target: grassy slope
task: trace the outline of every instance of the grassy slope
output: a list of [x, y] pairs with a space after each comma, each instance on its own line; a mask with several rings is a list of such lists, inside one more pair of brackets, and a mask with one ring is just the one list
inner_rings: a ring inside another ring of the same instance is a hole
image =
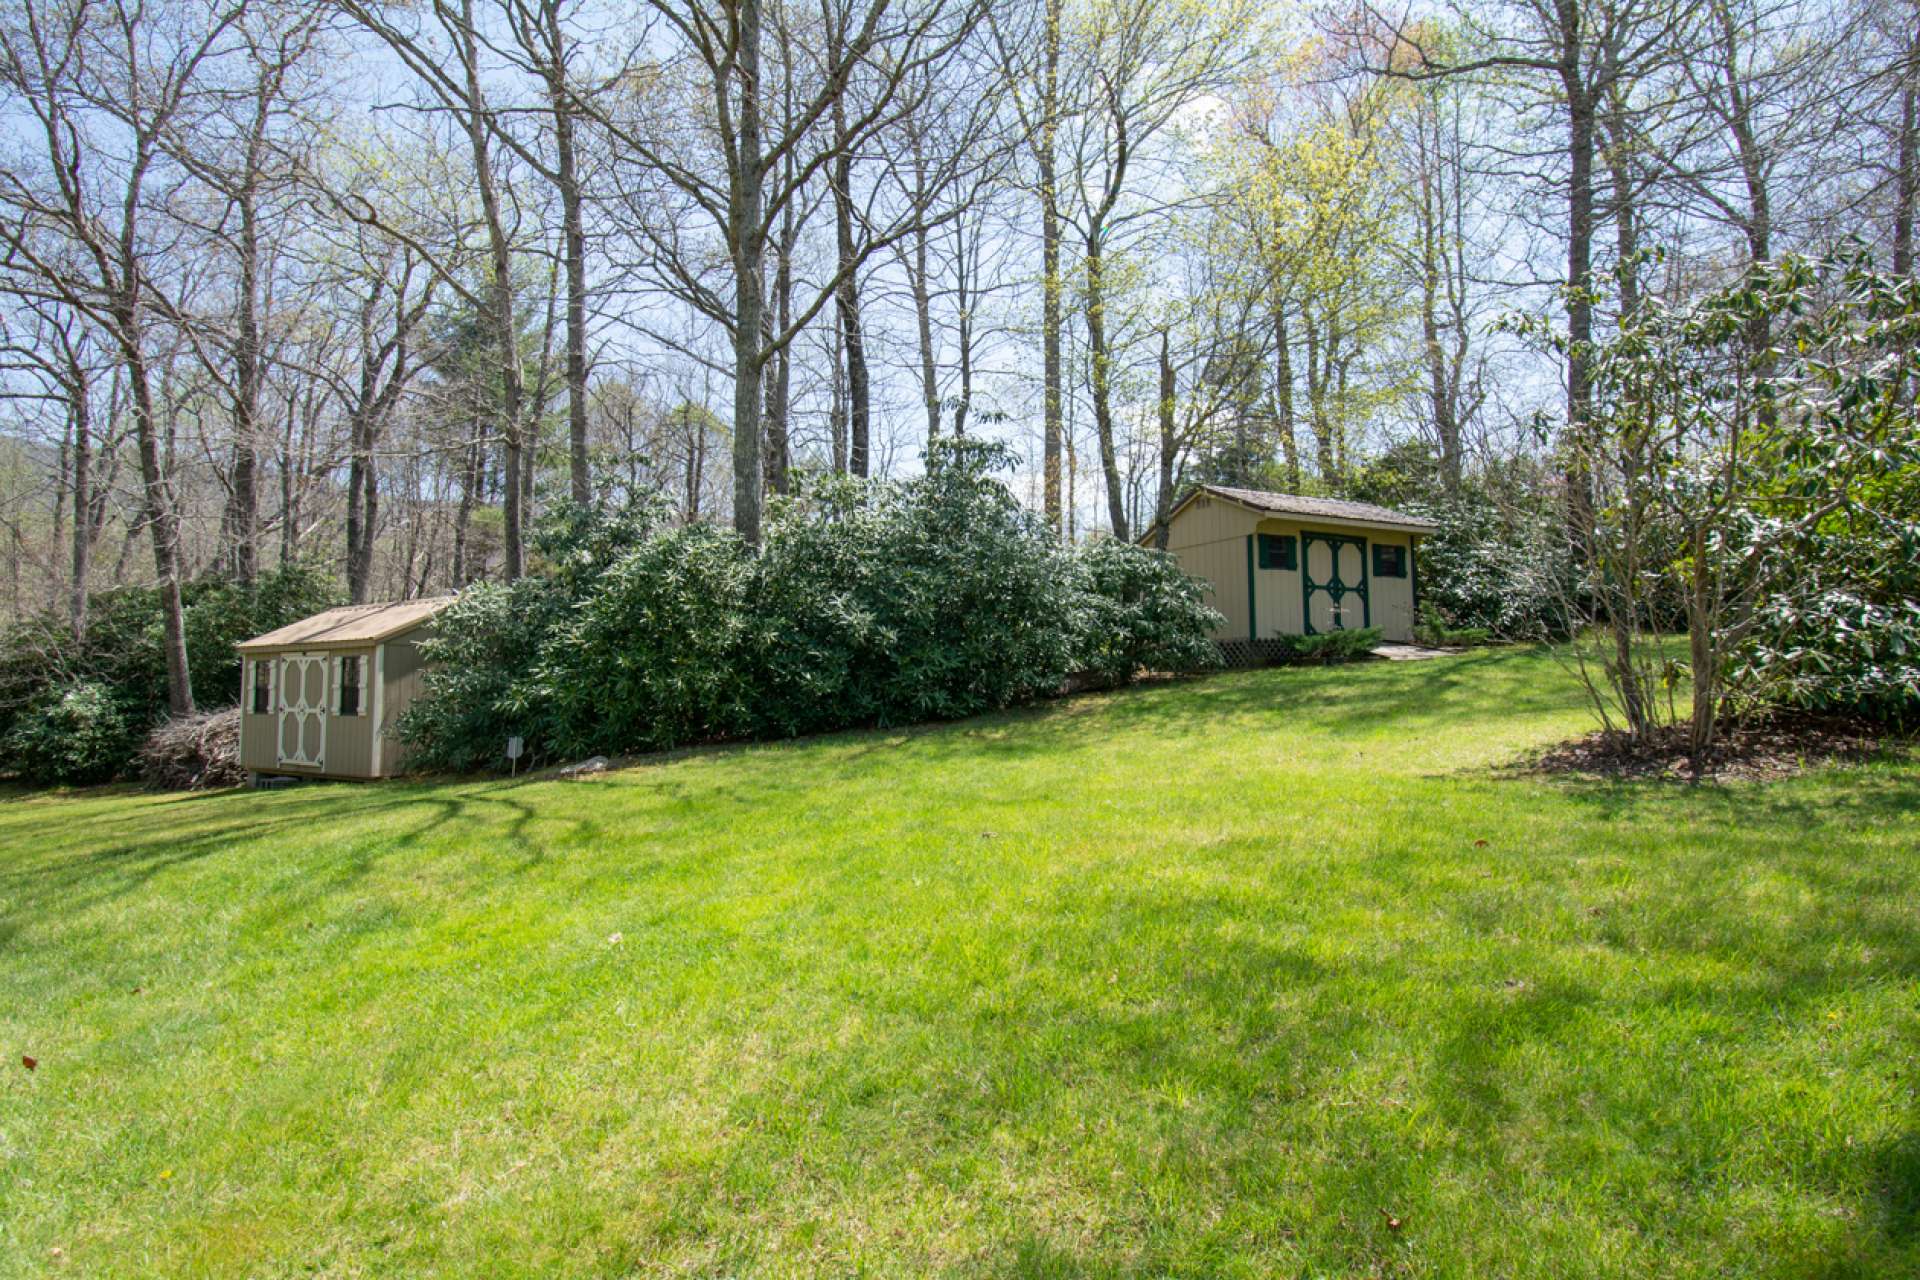
[[333, 787], [200, 798], [104, 792], [0, 806], [0, 1275], [335, 1275], [1910, 1275], [1920, 1271], [1920, 868], [1913, 769], [1888, 763], [1760, 787], [1588, 786], [1494, 779], [1479, 770], [1586, 726], [1570, 685], [1546, 657], [1512, 650], [1425, 663], [1232, 675], [908, 734], [871, 734], [683, 757], [592, 781]]

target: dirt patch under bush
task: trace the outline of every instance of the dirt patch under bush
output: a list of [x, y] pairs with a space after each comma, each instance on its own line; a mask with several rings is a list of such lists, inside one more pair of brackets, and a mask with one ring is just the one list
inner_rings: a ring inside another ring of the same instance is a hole
[[[1785, 714], [1737, 726], [1724, 733], [1705, 776], [1715, 780], [1784, 778], [1827, 763], [1864, 761], [1889, 752], [1905, 753], [1913, 741], [1872, 722], [1849, 718]], [[1636, 745], [1623, 733], [1598, 732], [1539, 751], [1517, 763], [1509, 772], [1522, 775], [1570, 775], [1618, 779], [1647, 778], [1693, 779], [1687, 754], [1688, 735], [1685, 726], [1671, 726], [1650, 744]]]

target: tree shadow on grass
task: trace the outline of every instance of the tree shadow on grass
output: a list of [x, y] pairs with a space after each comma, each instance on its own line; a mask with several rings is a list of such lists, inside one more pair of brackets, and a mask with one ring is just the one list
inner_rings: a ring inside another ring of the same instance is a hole
[[[1784, 837], [1739, 832], [1740, 807], [1716, 810], [1730, 837], [1725, 851], [1646, 868], [1661, 895], [1622, 908], [1650, 917], [1623, 944], [1636, 959], [1608, 965], [1594, 958], [1606, 924], [1560, 936], [1536, 927], [1540, 909], [1578, 892], [1583, 853], [1546, 853], [1497, 921], [1472, 920], [1431, 945], [1417, 927], [1398, 944], [1330, 960], [1258, 932], [1277, 923], [1305, 928], [1344, 897], [1366, 907], [1377, 894], [1332, 883], [1327, 903], [1103, 877], [1062, 886], [975, 945], [1007, 959], [983, 995], [934, 963], [923, 980], [946, 991], [860, 983], [861, 1034], [793, 1050], [768, 1081], [744, 1085], [714, 1177], [731, 1167], [783, 1169], [823, 1145], [850, 1167], [912, 1161], [961, 1181], [1024, 1150], [1024, 1174], [1094, 1199], [1120, 1235], [1057, 1234], [1012, 1203], [1002, 1243], [961, 1270], [996, 1276], [1072, 1276], [1192, 1271], [1195, 1224], [1182, 1207], [1262, 1193], [1288, 1163], [1310, 1158], [1311, 1212], [1294, 1220], [1302, 1258], [1318, 1269], [1367, 1271], [1381, 1255], [1375, 1215], [1382, 1203], [1436, 1203], [1436, 1167], [1505, 1205], [1491, 1220], [1509, 1232], [1532, 1211], [1574, 1215], [1573, 1234], [1637, 1221], [1656, 1238], [1639, 1260], [1656, 1259], [1663, 1222], [1710, 1223], [1721, 1172], [1807, 1139], [1749, 1096], [1750, 1115], [1726, 1122], [1728, 1099], [1765, 1079], [1779, 1037], [1822, 1020], [1836, 993], [1920, 973], [1920, 923], [1896, 903], [1861, 904], [1858, 891], [1874, 876], [1845, 840], [1788, 856]], [[1920, 1260], [1920, 1140], [1902, 1138], [1848, 1155], [1872, 1187], [1869, 1200], [1850, 1194], [1846, 1277]], [[1727, 899], [1726, 882], [1746, 862], [1772, 867], [1786, 855], [1815, 894], [1784, 913]], [[1784, 1192], [1806, 1204], [1832, 1194], [1820, 1169], [1794, 1156], [1773, 1155]], [[732, 1228], [703, 1174], [680, 1186], [704, 1232]], [[1112, 1186], [1103, 1181], [1111, 1152], [1058, 1163], [1087, 1129], [1122, 1132]], [[1704, 1258], [1731, 1253], [1770, 1271], [1754, 1243], [1729, 1237], [1704, 1244]], [[1712, 965], [1676, 975], [1663, 954], [1704, 952]], [[1416, 1143], [1391, 1119], [1397, 1107], [1421, 1115]], [[1327, 1220], [1343, 1214], [1369, 1227], [1349, 1240]], [[1600, 1153], [1618, 1148], [1624, 1163], [1612, 1178]], [[1066, 1138], [1051, 1130], [1064, 1114], [1081, 1118]], [[1554, 1182], [1563, 1176], [1584, 1189], [1564, 1201]], [[1341, 1097], [1358, 1079], [1383, 1096]], [[1258, 1249], [1229, 1235], [1207, 1247]], [[1111, 997], [1097, 980], [1112, 970], [1120, 986]], [[1470, 1237], [1448, 1245], [1471, 1261]], [[1863, 942], [1874, 958], [1839, 954]]]
[[1843, 1168], [1860, 1167], [1872, 1198], [1865, 1206], [1849, 1206], [1857, 1223], [1841, 1244], [1804, 1272], [1808, 1280], [1879, 1280], [1886, 1276], [1915, 1274], [1914, 1255], [1920, 1243], [1920, 1129], [1910, 1124], [1894, 1138], [1862, 1148], [1849, 1148], [1836, 1153], [1836, 1162]]
[[[1875, 824], [1920, 817], [1920, 769], [1908, 767], [1902, 758], [1888, 757], [1873, 763], [1830, 766], [1815, 779], [1809, 775], [1786, 779], [1693, 785], [1685, 782], [1656, 779], [1605, 779], [1564, 777], [1549, 782], [1554, 791], [1609, 821], [1662, 810], [1680, 817], [1711, 817], [1737, 826], [1775, 826], [1802, 830], [1842, 824]], [[1840, 779], [1844, 785], [1807, 787], [1808, 781]]]
[[1010, 1280], [1089, 1280], [1123, 1275], [1116, 1261], [1092, 1258], [1059, 1245], [1036, 1232], [1029, 1232], [1004, 1243], [990, 1255], [967, 1269], [972, 1273], [990, 1277], [1006, 1277]]
[[[125, 814], [88, 819], [76, 825], [71, 840], [55, 844], [40, 836], [35, 851], [0, 862], [0, 884], [8, 908], [0, 918], [30, 919], [47, 912], [74, 913], [141, 892], [158, 876], [245, 846], [256, 846], [268, 857], [281, 839], [310, 845], [315, 837], [400, 814], [416, 818], [401, 830], [347, 842], [338, 853], [312, 862], [308, 897], [319, 897], [371, 872], [379, 861], [418, 847], [463, 825], [487, 832], [487, 846], [519, 848], [525, 855], [514, 870], [528, 870], [544, 860], [544, 842], [531, 835], [534, 823], [558, 821], [500, 786], [469, 782], [435, 787], [398, 782], [357, 789], [360, 794], [344, 795], [346, 784], [309, 786], [282, 793], [231, 792], [203, 798], [190, 818], [180, 818], [178, 808], [191, 803], [184, 797], [170, 798]], [[228, 802], [227, 812], [205, 812], [217, 798]], [[505, 823], [486, 813], [489, 808], [505, 808]], [[590, 821], [577, 817], [568, 826], [590, 829]]]

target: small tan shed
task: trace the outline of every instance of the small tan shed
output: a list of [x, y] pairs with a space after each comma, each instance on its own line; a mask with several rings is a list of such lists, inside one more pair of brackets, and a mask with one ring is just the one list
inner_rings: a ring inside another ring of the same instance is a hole
[[1177, 505], [1169, 517], [1166, 547], [1189, 574], [1212, 585], [1209, 603], [1226, 619], [1214, 637], [1232, 651], [1286, 635], [1305, 635], [1370, 626], [1379, 627], [1387, 641], [1411, 642], [1416, 619], [1418, 539], [1438, 528], [1433, 522], [1372, 504], [1210, 485], [1197, 488]]
[[454, 600], [452, 596], [382, 604], [356, 605], [329, 609], [239, 644], [243, 661], [240, 753], [243, 767], [256, 774], [374, 780], [399, 773], [404, 764], [404, 748], [393, 732], [400, 714], [419, 692], [425, 665], [417, 646], [430, 632], [434, 617]]

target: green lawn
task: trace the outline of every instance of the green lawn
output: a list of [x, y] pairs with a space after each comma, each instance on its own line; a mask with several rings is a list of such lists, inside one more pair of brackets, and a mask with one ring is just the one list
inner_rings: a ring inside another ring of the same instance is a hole
[[1512, 649], [1422, 663], [1235, 674], [937, 728], [685, 755], [589, 781], [340, 786], [194, 797], [116, 790], [0, 802], [0, 1276], [1913, 1276], [1920, 1255], [1920, 773], [1893, 761], [1763, 785], [1586, 784], [1497, 777], [1490, 767], [1589, 727], [1572, 683], [1546, 655]]

